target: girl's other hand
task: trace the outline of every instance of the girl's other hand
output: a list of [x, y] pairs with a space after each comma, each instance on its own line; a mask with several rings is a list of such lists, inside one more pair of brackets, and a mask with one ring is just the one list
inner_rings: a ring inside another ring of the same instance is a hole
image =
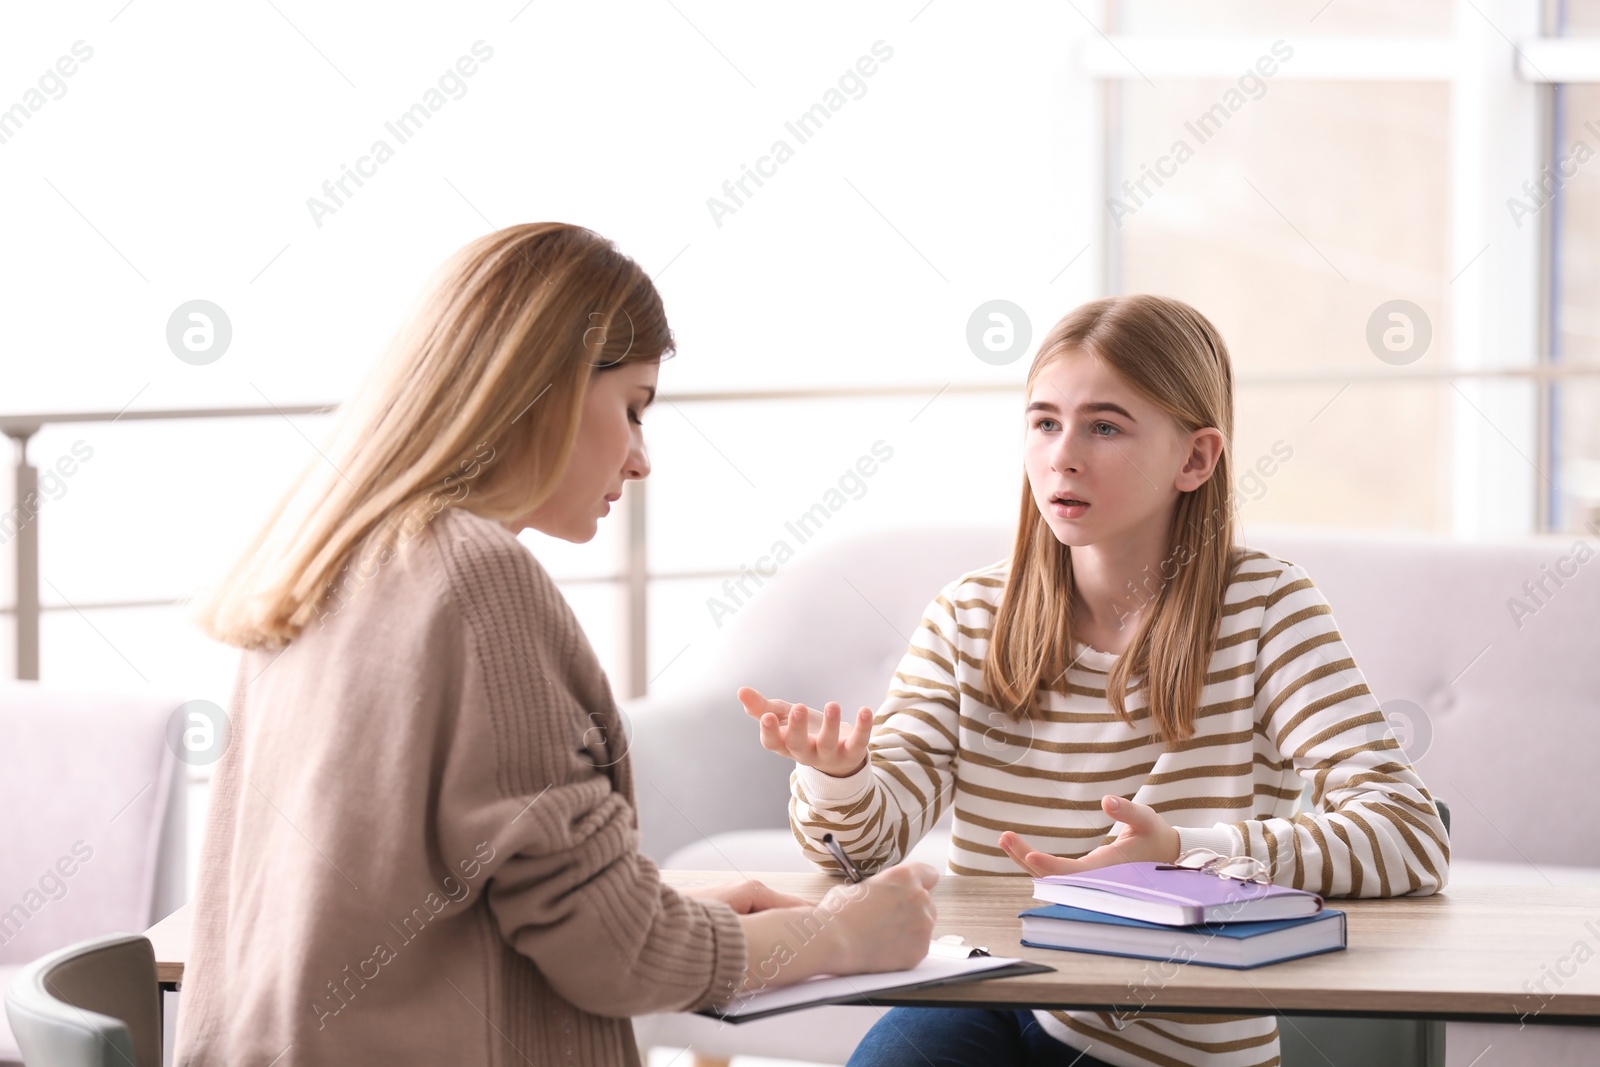
[[1099, 847], [1076, 859], [1063, 858], [1032, 850], [1020, 836], [1009, 830], [1001, 834], [999, 844], [1009, 857], [1033, 877], [1061, 874], [1076, 874], [1101, 867], [1122, 863], [1149, 861], [1169, 863], [1178, 857], [1179, 838], [1177, 830], [1150, 806], [1107, 794], [1102, 800], [1102, 808], [1110, 817], [1125, 825], [1115, 841]]
[[828, 702], [820, 713], [803, 705], [767, 698], [753, 687], [745, 686], [737, 690], [737, 696], [749, 716], [760, 722], [760, 739], [764, 748], [836, 777], [848, 777], [866, 766], [873, 716], [870, 707], [862, 707], [857, 714], [853, 728], [842, 739], [840, 735], [841, 708], [837, 702]]

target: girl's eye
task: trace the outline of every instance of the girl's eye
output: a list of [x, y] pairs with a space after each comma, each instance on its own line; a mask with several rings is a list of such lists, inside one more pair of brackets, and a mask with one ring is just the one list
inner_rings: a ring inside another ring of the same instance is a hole
[[642, 412], [634, 409], [628, 409], [629, 420], [636, 425], [642, 425]]
[[[1121, 432], [1118, 428], [1111, 424], [1104, 422], [1097, 422], [1091, 425], [1091, 433], [1096, 436], [1101, 436], [1105, 437]], [[1112, 432], [1109, 433], [1101, 433], [1100, 430], [1103, 427]]]
[[1055, 420], [1048, 418], [1042, 418], [1035, 423], [1035, 428], [1041, 430], [1048, 432], [1050, 428], [1056, 425]]

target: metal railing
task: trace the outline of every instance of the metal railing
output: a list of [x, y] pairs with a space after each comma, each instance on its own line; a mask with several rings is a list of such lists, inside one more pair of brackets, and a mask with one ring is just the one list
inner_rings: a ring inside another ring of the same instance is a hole
[[[176, 420], [260, 417], [266, 415], [322, 414], [334, 410], [336, 405], [297, 405], [282, 407], [240, 407], [109, 412], [94, 411], [0, 416], [0, 431], [15, 442], [14, 497], [12, 507], [0, 517], [0, 533], [14, 540], [15, 605], [11, 610], [15, 617], [15, 678], [22, 680], [39, 679], [39, 630], [41, 610], [39, 584], [38, 469], [29, 462], [28, 441], [46, 425]], [[115, 601], [90, 607], [130, 607], [166, 603], [160, 601]]]
[[[337, 409], [336, 403], [307, 405], [231, 407], [109, 412], [101, 411], [0, 415], [0, 429], [16, 446], [14, 502], [8, 512], [0, 513], [0, 544], [8, 535], [14, 545], [15, 604], [0, 611], [15, 615], [15, 678], [26, 681], [40, 678], [40, 613], [64, 606], [40, 604], [38, 471], [28, 459], [28, 443], [45, 425], [276, 417], [329, 414]], [[561, 579], [562, 583], [620, 583], [625, 593], [625, 692], [629, 697], [644, 695], [647, 685], [649, 584], [654, 580], [735, 577], [737, 569], [650, 572], [647, 565], [648, 509], [644, 481], [630, 483], [624, 498], [624, 547], [621, 573]], [[1600, 366], [1547, 365], [1523, 368], [1479, 369], [1388, 367], [1371, 370], [1331, 368], [1248, 373], [1235, 378], [1238, 388], [1252, 387], [1486, 379], [1547, 381], [1600, 377]], [[939, 396], [1020, 393], [1021, 382], [927, 385], [662, 393], [659, 400], [685, 404], [862, 399], [878, 397], [927, 397], [930, 403]], [[119, 600], [71, 605], [78, 610], [178, 605], [181, 599]]]

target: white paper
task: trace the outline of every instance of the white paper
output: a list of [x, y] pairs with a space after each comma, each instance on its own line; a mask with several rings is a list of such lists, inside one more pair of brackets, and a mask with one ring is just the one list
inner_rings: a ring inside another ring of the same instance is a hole
[[954, 978], [1009, 966], [1023, 961], [1015, 958], [985, 956], [965, 959], [942, 958], [930, 955], [912, 969], [845, 976], [817, 976], [793, 985], [737, 997], [719, 1014], [731, 1018], [835, 998], [849, 997], [928, 982]]

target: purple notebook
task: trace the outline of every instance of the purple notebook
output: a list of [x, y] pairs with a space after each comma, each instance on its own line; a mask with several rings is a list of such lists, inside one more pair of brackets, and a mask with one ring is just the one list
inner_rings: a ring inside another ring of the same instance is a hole
[[1151, 862], [1135, 862], [1109, 866], [1076, 875], [1055, 875], [1034, 879], [1035, 899], [1106, 914], [1174, 926], [1242, 921], [1263, 921], [1298, 918], [1314, 914], [1323, 909], [1323, 900], [1318, 894], [1289, 887], [1247, 882]]

